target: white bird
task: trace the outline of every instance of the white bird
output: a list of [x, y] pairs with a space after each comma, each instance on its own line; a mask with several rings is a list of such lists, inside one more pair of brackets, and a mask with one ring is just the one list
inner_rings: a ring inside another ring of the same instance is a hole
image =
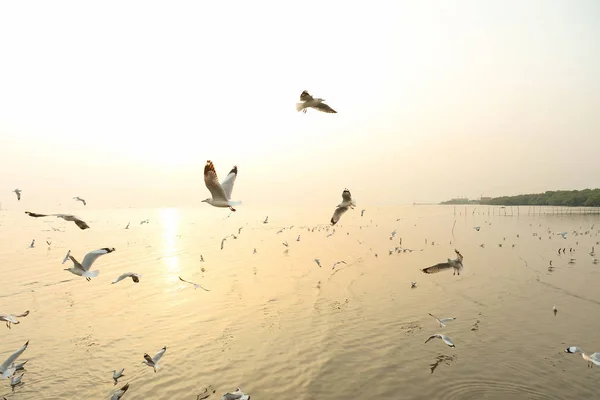
[[314, 259], [314, 260], [320, 268], [321, 266], [322, 268], [320, 261], [320, 259]]
[[18, 188], [13, 191], [16, 195], [17, 196], [17, 200], [20, 201], [21, 197], [21, 194], [22, 190], [18, 189]]
[[73, 198], [73, 199], [77, 201], [81, 201], [84, 205], [85, 207], [86, 205], [86, 201], [78, 196]]
[[246, 394], [242, 392], [240, 388], [237, 388], [235, 392], [228, 392], [224, 394], [221, 398], [221, 400], [250, 400], [251, 396]]
[[264, 219], [263, 224], [267, 224], [268, 222], [268, 218], [270, 217], [266, 216], [265, 221]]
[[343, 201], [337, 207], [332, 217], [330, 223], [331, 221], [332, 226], [336, 224], [344, 213], [350, 208], [354, 208], [357, 204], [352, 200], [350, 191], [348, 189], [344, 189], [342, 196]]
[[190, 281], [184, 280], [183, 278], [179, 277], [179, 281], [180, 280], [183, 282], [193, 285], [195, 289], [200, 288], [206, 291], [210, 291], [210, 290], [205, 288], [198, 284], [194, 283]]
[[34, 248], [35, 246], [35, 239], [33, 239], [29, 247], [27, 248]]
[[555, 304], [553, 307], [553, 312], [555, 316], [557, 313], [557, 308]]
[[28, 341], [14, 353], [6, 359], [4, 363], [0, 365], [0, 371], [2, 374], [2, 378], [5, 379], [12, 376], [16, 370], [14, 363], [21, 354], [27, 349], [29, 341]]
[[113, 371], [113, 376], [114, 384], [116, 385], [119, 378], [122, 378], [120, 377], [124, 376], [124, 369], [123, 367], [120, 371], [114, 370]]
[[476, 226], [474, 227], [473, 227], [476, 231], [480, 231], [480, 226]]
[[308, 108], [313, 108], [319, 111], [327, 113], [338, 113], [332, 108], [323, 102], [326, 100], [319, 98], [314, 98], [305, 90], [301, 93], [300, 98], [301, 102], [296, 104], [296, 111], [303, 111], [305, 114]]
[[166, 351], [166, 346], [164, 346], [155, 356], [151, 358], [146, 352], [144, 356], [145, 361], [141, 362], [148, 366], [153, 367], [155, 373], [159, 367], [158, 362], [162, 357]]
[[452, 341], [448, 336], [441, 334], [433, 334], [435, 335], [431, 335], [425, 342], [426, 343], [433, 339], [438, 338], [442, 340], [450, 347], [455, 347], [455, 346]]
[[16, 315], [10, 314], [0, 314], [0, 321], [5, 321], [8, 328], [11, 329], [11, 324], [18, 324], [21, 322], [16, 318], [21, 318], [25, 317], [29, 315], [29, 310], [28, 310], [21, 314], [14, 314]]
[[129, 383], [126, 383], [122, 388], [118, 390], [112, 395], [111, 400], [118, 400], [122, 398], [125, 393], [129, 388]]
[[14, 392], [14, 387], [20, 384], [22, 380], [24, 373], [22, 375], [16, 376], [12, 375], [10, 384]]
[[74, 222], [79, 228], [83, 230], [88, 229], [90, 228], [88, 224], [79, 218], [73, 215], [69, 214], [42, 214], [25, 211], [25, 213], [31, 217], [37, 218], [42, 217], [56, 216], [57, 218], [61, 218], [65, 220], [66, 221]]
[[458, 257], [454, 260], [448, 259], [448, 261], [444, 263], [439, 263], [433, 266], [422, 269], [422, 272], [429, 274], [439, 272], [451, 268], [455, 269], [453, 275], [457, 274], [460, 275], [460, 272], [463, 268], [463, 263], [462, 265], [463, 258], [462, 254], [457, 250], [454, 250]]
[[131, 277], [131, 278], [135, 283], [139, 283], [139, 279], [140, 279], [142, 275], [140, 274], [135, 273], [131, 272], [128, 272], [124, 273], [115, 279], [112, 283], [113, 284], [117, 283], [122, 280], [126, 278]]
[[237, 211], [232, 207], [242, 203], [239, 201], [231, 201], [231, 197], [233, 186], [237, 176], [238, 170], [237, 166], [234, 166], [233, 168], [222, 182], [220, 184], [212, 161], [207, 160], [204, 170], [204, 178], [205, 184], [211, 194], [212, 198], [208, 198], [201, 201], [207, 203], [215, 207], [230, 208], [231, 211]]
[[565, 349], [565, 352], [574, 354], [575, 353], [581, 353], [584, 360], [588, 361], [588, 367], [592, 368], [594, 363], [595, 364], [599, 366], [600, 366], [600, 353], [596, 352], [590, 355], [585, 354], [583, 350], [575, 346], [572, 346]]
[[438, 318], [432, 314], [430, 312], [429, 315], [436, 319], [437, 323], [438, 322], [442, 328], [446, 326], [446, 324], [445, 323], [453, 321], [457, 318], [453, 317], [445, 318]]
[[89, 282], [92, 277], [97, 277], [100, 271], [98, 270], [90, 271], [90, 268], [96, 259], [101, 256], [115, 251], [115, 248], [102, 248], [97, 250], [92, 251], [86, 254], [82, 262], [80, 264], [73, 256], [69, 255], [69, 257], [73, 263], [72, 267], [64, 270], [71, 272], [76, 275], [85, 277]]
[[69, 258], [71, 252], [69, 249], [68, 251], [62, 262], [63, 265]]
[[560, 235], [564, 238], [562, 239], [566, 239], [567, 233], [568, 232], [560, 232], [558, 233], [556, 234], [558, 235]]

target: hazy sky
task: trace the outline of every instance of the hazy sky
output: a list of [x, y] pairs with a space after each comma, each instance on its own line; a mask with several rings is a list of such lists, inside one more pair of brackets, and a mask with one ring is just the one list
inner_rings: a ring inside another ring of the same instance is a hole
[[[13, 188], [22, 188], [25, 202], [44, 208], [78, 195], [99, 207], [126, 206], [200, 205], [209, 194], [203, 183], [203, 166], [208, 158], [214, 162], [221, 179], [235, 163], [240, 169], [232, 197], [248, 206], [258, 203], [337, 203], [345, 186], [360, 203], [373, 205], [435, 202], [458, 196], [498, 195], [600, 186], [600, 2], [595, 0], [435, 1], [171, 1], [76, 1], [0, 2], [0, 200], [6, 208], [14, 205]], [[295, 105], [302, 90], [325, 99], [339, 114], [296, 113]]]

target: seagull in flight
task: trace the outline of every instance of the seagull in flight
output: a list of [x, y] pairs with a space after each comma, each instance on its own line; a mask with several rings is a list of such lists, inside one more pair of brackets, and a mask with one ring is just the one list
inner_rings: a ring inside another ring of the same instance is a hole
[[433, 315], [434, 314], [429, 313], [429, 315], [436, 319], [437, 322], [439, 323], [441, 328], [445, 327], [447, 322], [453, 321], [457, 318], [453, 317], [445, 318], [440, 319]]
[[76, 275], [85, 277], [87, 281], [90, 281], [92, 277], [97, 277], [100, 271], [98, 270], [90, 271], [90, 268], [96, 259], [101, 256], [115, 251], [115, 248], [103, 248], [96, 250], [92, 251], [86, 254], [82, 262], [80, 264], [73, 256], [69, 255], [69, 257], [73, 263], [72, 267], [64, 270], [71, 272]]
[[56, 216], [57, 218], [61, 218], [65, 220], [66, 221], [70, 221], [75, 223], [79, 228], [83, 230], [88, 229], [90, 228], [88, 224], [79, 218], [73, 215], [69, 214], [42, 214], [25, 211], [25, 213], [31, 217], [37, 218], [42, 217]]
[[85, 206], [87, 205], [85, 200], [81, 198], [78, 196], [73, 198], [73, 199], [77, 201], [81, 201], [84, 205]]
[[112, 395], [111, 400], [118, 400], [122, 398], [125, 393], [129, 388], [129, 383], [126, 383], [122, 388], [118, 390]]
[[11, 324], [18, 324], [21, 322], [16, 318], [21, 318], [25, 317], [29, 315], [29, 310], [28, 310], [21, 314], [14, 314], [16, 315], [10, 314], [0, 314], [0, 321], [5, 321], [8, 328], [11, 329]]
[[123, 375], [124, 377], [124, 368], [123, 368], [119, 371], [113, 370], [113, 375], [114, 385], [116, 385], [119, 378], [120, 379]]
[[300, 96], [300, 103], [296, 103], [296, 111], [302, 111], [306, 113], [308, 108], [313, 108], [319, 111], [327, 113], [338, 113], [334, 110], [331, 107], [324, 103], [325, 100], [320, 98], [313, 98], [305, 89]]
[[194, 283], [190, 281], [184, 280], [183, 278], [179, 277], [178, 277], [180, 281], [193, 285], [195, 289], [201, 288], [202, 289], [206, 291], [210, 291], [210, 290], [205, 288], [198, 284]]
[[364, 212], [367, 210], [363, 209], [361, 211], [361, 217], [365, 216], [364, 215]]
[[459, 274], [460, 276], [460, 272], [463, 268], [463, 263], [462, 265], [463, 258], [462, 254], [457, 250], [454, 250], [458, 257], [454, 260], [449, 259], [444, 263], [439, 263], [433, 266], [422, 269], [422, 272], [429, 274], [438, 272], [443, 271], [450, 268], [454, 268], [454, 275]]
[[438, 338], [442, 340], [450, 347], [455, 347], [455, 346], [452, 341], [448, 336], [441, 334], [433, 334], [435, 335], [431, 335], [425, 342], [426, 343], [433, 339]]
[[314, 260], [319, 267], [322, 267], [320, 261], [320, 259], [314, 259]]
[[13, 191], [16, 195], [17, 196], [17, 200], [20, 201], [21, 197], [21, 194], [22, 190], [18, 189], [18, 188]]
[[336, 265], [340, 264], [344, 264], [348, 265], [347, 264], [346, 262], [342, 260], [342, 261], [335, 262], [332, 267], [332, 269], [334, 269]]
[[231, 201], [231, 197], [233, 186], [237, 176], [238, 170], [237, 166], [234, 166], [233, 168], [221, 183], [219, 183], [213, 162], [208, 159], [204, 169], [204, 178], [205, 184], [211, 194], [212, 198], [208, 198], [201, 201], [207, 203], [215, 207], [230, 208], [231, 211], [237, 211], [232, 207], [242, 203], [239, 201]]
[[356, 204], [354, 200], [352, 200], [350, 191], [348, 189], [344, 189], [342, 196], [343, 201], [337, 207], [332, 217], [330, 223], [331, 221], [332, 226], [336, 224], [344, 213], [350, 208], [355, 208]]
[[240, 388], [237, 388], [235, 392], [228, 392], [224, 394], [221, 398], [221, 400], [250, 400], [252, 396], [243, 393]]
[[270, 217], [266, 216], [265, 221], [264, 219], [263, 224], [267, 224], [268, 222], [268, 218]]
[[596, 352], [588, 356], [587, 354], [583, 352], [583, 350], [578, 347], [574, 346], [572, 346], [564, 350], [567, 353], [581, 353], [584, 360], [588, 361], [588, 367], [592, 368], [594, 363], [595, 364], [600, 367], [600, 353]]
[[29, 247], [30, 248], [34, 248], [35, 246], [35, 239], [33, 239]]
[[14, 353], [6, 359], [3, 364], [0, 365], [0, 371], [2, 375], [3, 380], [12, 376], [16, 370], [14, 363], [17, 359], [28, 347], [29, 341], [28, 341], [22, 346]]
[[71, 252], [69, 249], [68, 251], [62, 262], [63, 265], [69, 258]]
[[148, 365], [147, 366], [153, 367], [155, 374], [159, 367], [158, 362], [162, 357], [166, 351], [166, 346], [164, 346], [155, 356], [151, 358], [146, 352], [144, 355], [144, 359], [146, 360], [141, 363]]
[[127, 225], [124, 229], [129, 229], [130, 223], [129, 221]]
[[112, 283], [113, 284], [117, 283], [120, 281], [129, 277], [136, 283], [139, 283], [139, 279], [140, 279], [142, 275], [135, 273], [131, 272], [127, 272], [125, 273], [124, 273], [115, 279]]

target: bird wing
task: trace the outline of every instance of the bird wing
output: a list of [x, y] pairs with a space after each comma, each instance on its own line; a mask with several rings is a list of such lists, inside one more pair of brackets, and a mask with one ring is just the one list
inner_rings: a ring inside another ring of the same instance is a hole
[[28, 216], [36, 218], [40, 217], [44, 217], [48, 216], [47, 214], [33, 213], [34, 212], [25, 211], [25, 212]]
[[443, 318], [439, 320], [442, 323], [451, 322], [449, 321], [453, 321], [457, 318], [453, 317], [448, 317], [450, 318]]
[[235, 165], [226, 177], [221, 183], [221, 187], [222, 187], [228, 200], [230, 201], [234, 183], [236, 179], [238, 170], [236, 165]]
[[330, 223], [331, 221], [332, 226], [336, 224], [344, 213], [347, 211], [349, 207], [337, 207], [332, 217]]
[[431, 340], [437, 338], [439, 338], [439, 335], [435, 334], [436, 335], [432, 335], [424, 342], [427, 343]]
[[204, 171], [204, 178], [205, 184], [212, 196], [213, 200], [221, 200], [226, 201], [228, 200], [225, 191], [219, 181], [212, 161], [208, 160], [205, 166]]
[[29, 314], [29, 310], [25, 311], [24, 313], [20, 314], [15, 314], [15, 317], [19, 318], [28, 316]]
[[596, 352], [590, 355], [589, 356], [592, 362], [597, 365], [600, 365], [600, 353]]
[[55, 214], [58, 218], [62, 218], [67, 221], [71, 221], [75, 223], [80, 229], [84, 230], [89, 228], [89, 225], [85, 222], [79, 218], [73, 215], [61, 214]]
[[455, 346], [449, 337], [442, 335], [441, 338], [447, 345], [451, 347], [455, 347]]
[[115, 279], [112, 283], [113, 284], [114, 284], [124, 279], [133, 275], [133, 273], [129, 272], [125, 272], [127, 273], [124, 273]]
[[440, 263], [433, 266], [422, 269], [422, 272], [429, 274], [433, 273], [437, 273], [441, 271], [448, 270], [446, 269], [453, 268], [451, 264], [447, 262], [443, 263]]
[[119, 400], [129, 388], [129, 383], [128, 383], [125, 385], [120, 389], [116, 392], [115, 392], [111, 398], [111, 400]]
[[322, 102], [312, 106], [314, 108], [322, 112], [329, 113], [337, 113], [337, 111], [336, 111], [326, 104]]
[[152, 359], [155, 364], [160, 360], [166, 351], [166, 346], [164, 346]]
[[102, 249], [95, 250], [86, 254], [81, 264], [85, 271], [88, 271], [96, 259], [101, 256], [109, 253], [115, 251], [115, 249], [113, 248], [100, 248]]
[[27, 349], [29, 341], [28, 341], [22, 346], [14, 353], [9, 357], [7, 359], [1, 366], [0, 364], [0, 372], [5, 372], [17, 359], [23, 352]]
[[84, 272], [86, 271], [84, 268], [73, 256], [69, 255], [68, 254], [68, 258], [73, 262], [73, 267], [76, 268], [77, 268]]
[[432, 314], [430, 313], [428, 313], [429, 315], [436, 319], [437, 322], [441, 323], [441, 320]]

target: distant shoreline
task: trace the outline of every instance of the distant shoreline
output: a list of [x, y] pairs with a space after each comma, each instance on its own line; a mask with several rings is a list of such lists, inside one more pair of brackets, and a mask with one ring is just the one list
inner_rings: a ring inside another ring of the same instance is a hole
[[467, 198], [459, 198], [453, 199], [439, 203], [441, 205], [488, 205], [511, 206], [555, 206], [578, 207], [600, 207], [600, 189], [585, 189], [583, 190], [576, 190], [568, 191], [564, 190], [552, 191], [547, 191], [543, 193], [531, 194], [526, 194], [511, 196], [504, 196], [493, 198], [487, 198], [483, 197], [477, 200], [471, 200]]

